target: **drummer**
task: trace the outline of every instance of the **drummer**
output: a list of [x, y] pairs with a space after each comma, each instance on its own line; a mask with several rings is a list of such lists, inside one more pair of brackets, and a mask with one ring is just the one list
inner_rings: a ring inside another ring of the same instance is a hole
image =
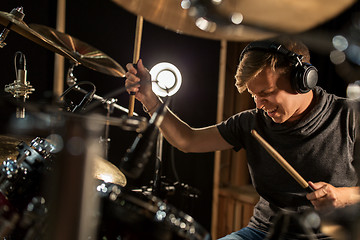
[[[256, 104], [256, 108], [238, 113], [226, 120], [214, 125], [202, 128], [192, 128], [169, 110], [166, 114], [161, 125], [161, 130], [164, 136], [172, 145], [185, 152], [209, 152], [219, 150], [232, 149], [236, 151], [245, 148], [252, 182], [260, 197], [248, 226], [221, 239], [263, 239], [268, 236], [274, 219], [279, 213], [285, 209], [298, 215], [307, 210], [328, 211], [356, 203], [359, 198], [358, 178], [355, 169], [355, 159], [354, 155], [355, 141], [358, 137], [357, 129], [359, 113], [352, 108], [351, 101], [328, 93], [316, 85], [318, 71], [310, 63], [309, 49], [302, 43], [294, 39], [282, 37], [275, 39], [251, 43], [242, 54], [236, 75], [236, 86], [240, 93], [246, 90], [251, 94]], [[162, 103], [152, 91], [149, 73], [140, 59], [135, 70], [132, 63], [127, 65], [126, 86], [142, 81], [139, 85], [129, 88], [148, 111], [151, 116]], [[253, 128], [276, 149], [309, 184], [316, 191], [308, 193], [271, 157], [251, 135]], [[286, 235], [286, 239], [309, 239], [303, 230], [290, 225]], [[322, 232], [315, 232], [317, 238], [327, 238]]]

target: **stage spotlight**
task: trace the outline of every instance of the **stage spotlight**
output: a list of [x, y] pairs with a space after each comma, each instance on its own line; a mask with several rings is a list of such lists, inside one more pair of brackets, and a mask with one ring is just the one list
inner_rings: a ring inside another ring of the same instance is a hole
[[172, 64], [167, 62], [163, 62], [155, 65], [150, 71], [150, 72], [152, 79], [152, 86], [153, 92], [157, 95], [162, 97], [174, 95], [179, 89], [181, 85], [182, 81], [182, 77], [180, 72], [178, 68]]

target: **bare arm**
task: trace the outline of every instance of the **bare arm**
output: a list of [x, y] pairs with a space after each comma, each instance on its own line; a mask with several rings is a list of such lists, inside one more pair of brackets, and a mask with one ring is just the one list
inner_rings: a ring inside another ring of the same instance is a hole
[[[182, 151], [187, 152], [208, 152], [232, 148], [232, 146], [224, 140], [218, 131], [216, 126], [211, 126], [203, 128], [193, 128], [191, 127], [179, 118], [169, 109], [168, 110], [160, 127], [160, 128], [164, 136], [170, 144]], [[132, 91], [136, 93], [135, 96], [149, 111], [150, 116], [154, 112], [161, 103], [157, 96], [152, 92], [151, 87], [150, 75], [143, 65], [141, 59], [138, 64], [138, 69], [135, 69], [132, 64], [127, 64], [128, 71], [126, 74], [126, 85], [128, 86], [141, 80], [141, 85], [136, 86], [127, 90]]]
[[218, 130], [216, 126], [212, 126], [201, 128], [193, 128], [191, 127], [180, 119], [174, 114], [169, 110], [161, 125], [161, 130], [164, 136], [170, 144], [176, 147], [180, 150], [186, 152], [209, 152], [218, 150], [222, 150], [231, 148], [232, 146], [223, 139]]

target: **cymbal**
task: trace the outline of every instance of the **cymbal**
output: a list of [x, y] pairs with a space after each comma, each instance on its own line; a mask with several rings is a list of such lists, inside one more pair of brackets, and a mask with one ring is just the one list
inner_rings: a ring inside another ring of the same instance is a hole
[[9, 29], [38, 44], [42, 46], [71, 60], [77, 62], [77, 61], [71, 54], [71, 53], [63, 49], [62, 49], [53, 42], [50, 40], [39, 34], [28, 26], [23, 20], [18, 19], [12, 14], [5, 12], [0, 11], [0, 24]]
[[103, 181], [112, 183], [117, 184], [124, 187], [126, 185], [127, 181], [125, 176], [115, 165], [99, 156], [95, 156], [94, 166], [93, 175], [96, 179], [103, 180]]
[[[188, 14], [190, 9], [183, 9], [181, 6], [181, 0], [165, 1], [139, 0], [112, 0], [114, 2], [133, 14], [143, 16], [145, 20], [175, 32], [205, 38], [218, 40], [241, 41], [249, 41], [267, 38], [282, 33], [294, 34], [308, 30], [334, 17], [353, 4], [356, 0], [345, 0], [341, 1], [333, 0], [320, 0], [316, 1], [308, 0], [299, 1], [285, 0], [230, 0], [222, 1], [216, 8], [218, 13], [229, 17], [235, 12], [241, 13], [243, 17], [242, 23], [233, 27], [225, 26], [219, 26], [212, 32], [206, 32], [199, 29], [195, 24], [195, 19]], [[210, 1], [201, 1], [210, 3]]]
[[30, 28], [34, 30], [41, 35], [48, 39], [56, 43], [62, 49], [67, 52], [71, 53], [72, 57], [76, 59], [78, 63], [82, 64], [87, 67], [96, 71], [102, 72], [102, 73], [117, 77], [125, 77], [125, 70], [114, 60], [104, 53], [82, 41], [67, 34], [58, 31], [52, 28], [45, 26], [37, 24], [29, 24]]

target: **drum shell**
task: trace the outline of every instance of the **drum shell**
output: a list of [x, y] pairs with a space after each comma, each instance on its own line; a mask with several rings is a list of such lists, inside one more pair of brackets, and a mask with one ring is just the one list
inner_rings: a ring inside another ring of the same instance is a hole
[[183, 212], [164, 202], [158, 198], [149, 194], [133, 192], [114, 184], [108, 184], [104, 183], [106, 185], [107, 192], [101, 192], [101, 199], [100, 210], [101, 214], [98, 232], [98, 239], [106, 238], [111, 239], [118, 239], [116, 238], [131, 240], [145, 239], [158, 240], [175, 240], [180, 239], [203, 240], [211, 239], [209, 233], [190, 216]]

